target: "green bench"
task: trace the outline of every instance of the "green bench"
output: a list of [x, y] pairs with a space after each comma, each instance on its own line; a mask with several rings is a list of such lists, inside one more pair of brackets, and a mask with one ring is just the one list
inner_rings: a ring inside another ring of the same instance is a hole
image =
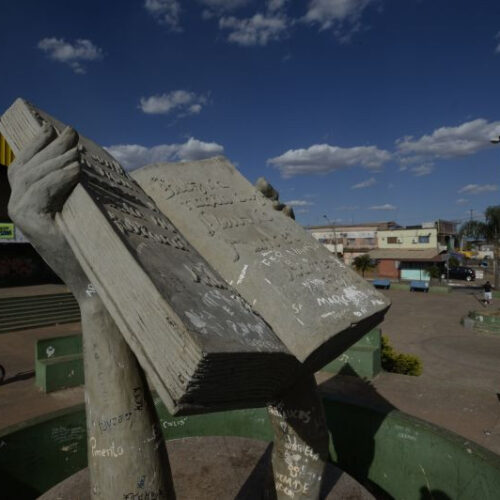
[[57, 337], [46, 339], [38, 340], [35, 347], [35, 385], [47, 393], [66, 388], [78, 386], [84, 384], [84, 376], [82, 346], [82, 335], [71, 335], [69, 336]]
[[330, 373], [350, 375], [354, 375], [364, 379], [372, 379], [381, 372], [381, 331], [378, 327], [369, 332], [340, 356], [322, 368], [322, 370]]

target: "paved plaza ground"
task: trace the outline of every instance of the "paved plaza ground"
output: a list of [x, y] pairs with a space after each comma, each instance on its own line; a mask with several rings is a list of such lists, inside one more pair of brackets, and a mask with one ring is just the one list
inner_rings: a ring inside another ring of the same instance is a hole
[[[500, 454], [500, 337], [477, 334], [461, 326], [460, 319], [470, 311], [482, 308], [476, 297], [480, 292], [476, 290], [456, 291], [447, 295], [390, 290], [384, 291], [393, 303], [382, 326], [383, 333], [389, 337], [392, 344], [397, 350], [418, 355], [423, 361], [424, 370], [420, 378], [383, 373], [370, 383], [349, 376], [333, 376], [323, 372], [317, 375], [323, 392], [341, 393], [350, 398], [363, 400], [386, 409], [396, 408], [456, 432]], [[0, 335], [0, 362], [7, 370], [6, 384], [0, 386], [0, 429], [38, 415], [83, 401], [83, 392], [80, 388], [44, 395], [34, 387], [34, 347], [36, 339], [79, 332], [81, 324], [69, 324], [15, 332]], [[57, 293], [63, 289], [52, 286], [47, 288], [29, 287], [22, 290], [0, 290], [3, 296], [15, 294]], [[496, 299], [490, 308], [500, 308], [500, 299]]]
[[[348, 377], [335, 377], [321, 386], [324, 391], [337, 391], [352, 397], [363, 398], [371, 403], [387, 408], [391, 406], [456, 432], [500, 454], [500, 336], [477, 334], [463, 327], [460, 323], [461, 318], [471, 310], [480, 310], [483, 306], [478, 302], [479, 290], [469, 289], [444, 295], [428, 293], [391, 290], [383, 291], [392, 301], [392, 305], [381, 327], [383, 334], [388, 336], [392, 345], [399, 351], [418, 355], [423, 363], [423, 375], [415, 377], [382, 373], [370, 384]], [[489, 309], [500, 309], [500, 299], [495, 299]], [[324, 381], [327, 377], [322, 373], [319, 380]]]

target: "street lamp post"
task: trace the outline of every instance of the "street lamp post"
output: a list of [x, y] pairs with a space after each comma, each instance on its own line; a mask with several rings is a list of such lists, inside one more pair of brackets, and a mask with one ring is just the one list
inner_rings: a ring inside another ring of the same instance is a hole
[[323, 216], [327, 221], [331, 227], [333, 232], [334, 240], [334, 250], [336, 258], [338, 256], [337, 251], [337, 239], [335, 227], [332, 223], [327, 216], [328, 215], [323, 215]]

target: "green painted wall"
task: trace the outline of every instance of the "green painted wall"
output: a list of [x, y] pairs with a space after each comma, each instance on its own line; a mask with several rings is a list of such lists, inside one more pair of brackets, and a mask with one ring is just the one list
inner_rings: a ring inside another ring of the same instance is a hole
[[485, 308], [484, 311], [470, 311], [467, 317], [462, 319], [462, 324], [467, 326], [467, 322], [472, 322], [472, 327], [476, 332], [484, 334], [495, 335], [500, 335], [500, 317], [496, 315], [495, 311], [489, 311]]
[[71, 335], [68, 336], [37, 340], [35, 347], [35, 385], [45, 392], [51, 392], [65, 388], [78, 386], [84, 384], [84, 373], [82, 349], [82, 335]]
[[[361, 482], [370, 481], [389, 496], [400, 500], [445, 499], [476, 500], [498, 500], [500, 490], [500, 457], [454, 434], [395, 410], [381, 411], [342, 401], [326, 398], [324, 403], [332, 438], [331, 453], [333, 460]], [[31, 499], [86, 465], [85, 421], [83, 405], [72, 408], [7, 429], [0, 430], [0, 477], [2, 498]], [[168, 439], [204, 435], [235, 435], [267, 440], [273, 439], [265, 409], [243, 410], [185, 417], [170, 417], [160, 400], [155, 399], [163, 431]]]
[[393, 497], [399, 500], [445, 499], [476, 500], [498, 500], [500, 496], [500, 457], [477, 445], [453, 433], [395, 410], [385, 412], [332, 400], [324, 400], [327, 419], [332, 436], [332, 458], [342, 468], [361, 481], [367, 478]]
[[70, 475], [85, 467], [87, 463], [87, 446], [86, 437], [85, 414], [83, 404], [78, 406], [54, 413], [45, 417], [28, 421], [20, 425], [0, 430], [0, 498], [26, 500], [35, 498], [48, 489]]
[[382, 371], [381, 362], [381, 332], [378, 327], [368, 333], [344, 353], [321, 369], [330, 373], [340, 373], [348, 375], [355, 375], [364, 379], [372, 379]]

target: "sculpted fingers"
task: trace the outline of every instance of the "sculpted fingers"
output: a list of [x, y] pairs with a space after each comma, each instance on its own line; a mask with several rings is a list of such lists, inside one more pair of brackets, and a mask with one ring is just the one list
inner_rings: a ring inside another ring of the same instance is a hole
[[294, 220], [295, 220], [295, 216], [293, 208], [291, 206], [285, 205], [283, 208], [282, 212], [287, 216]]
[[77, 146], [78, 140], [78, 135], [75, 130], [69, 127], [66, 127], [61, 134], [43, 149], [38, 152], [29, 163], [40, 165], [45, 162], [53, 159], [62, 155], [71, 149]]
[[271, 200], [276, 201], [279, 199], [279, 194], [274, 188], [264, 177], [259, 177], [255, 185], [255, 186], [263, 195]]
[[26, 188], [42, 179], [46, 176], [53, 172], [61, 169], [73, 163], [78, 162], [79, 154], [76, 146], [68, 151], [61, 155], [47, 160], [41, 164], [31, 169], [25, 173], [22, 180]]
[[56, 137], [56, 133], [53, 127], [47, 124], [45, 124], [40, 131], [26, 147], [16, 155], [16, 159], [15, 160], [8, 169], [8, 175], [11, 186], [16, 182], [21, 172], [23, 166], [27, 163], [40, 151]]
[[67, 198], [75, 186], [78, 182], [80, 175], [80, 167], [78, 162], [74, 162], [66, 166], [50, 173], [31, 186], [26, 193], [27, 203], [31, 206], [31, 210], [40, 213], [46, 213], [53, 214], [61, 210]]
[[80, 167], [78, 162], [74, 162], [60, 170], [54, 172], [45, 177], [48, 183], [48, 197], [49, 201], [48, 208], [50, 213], [54, 213], [61, 210], [67, 198], [78, 182], [80, 177]]

